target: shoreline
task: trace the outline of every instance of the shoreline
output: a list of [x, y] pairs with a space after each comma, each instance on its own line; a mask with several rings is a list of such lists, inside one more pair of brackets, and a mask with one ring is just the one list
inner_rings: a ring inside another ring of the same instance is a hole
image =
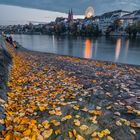
[[[55, 34], [38, 34], [24, 33], [13, 33], [16, 35], [36, 35], [47, 36], [45, 35], [50, 36], [54, 36], [52, 35], [57, 36], [62, 36], [71, 37], [75, 37], [88, 38], [97, 37], [95, 38], [102, 37], [112, 37], [125, 38], [135, 39], [140, 38], [140, 34], [135, 37], [137, 38], [133, 38], [131, 35], [131, 37], [128, 35], [104, 35], [104, 34], [96, 36], [92, 35], [94, 36], [87, 36], [75, 35], [65, 34], [67, 35], [63, 34], [59, 35]], [[6, 33], [9, 34], [11, 33]]]
[[25, 51], [37, 54], [40, 53], [40, 56], [42, 54], [43, 55], [47, 54], [46, 55], [48, 54], [58, 56], [68, 57], [80, 59], [82, 60], [93, 61], [101, 63], [111, 64], [109, 65], [114, 64], [118, 66], [122, 66], [121, 65], [133, 67], [139, 68], [140, 66], [140, 65], [132, 64], [123, 63], [119, 62], [115, 62], [102, 60], [95, 59], [97, 60], [93, 59], [78, 57], [74, 56], [66, 55], [59, 54], [46, 52], [36, 51], [30, 50], [25, 48], [17, 42], [15, 43], [17, 43], [17, 47], [19, 47], [16, 49], [21, 49]]
[[[22, 47], [18, 48], [17, 50], [11, 47], [6, 42], [6, 47], [13, 58], [12, 77], [9, 81], [8, 104], [7, 111], [13, 111], [13, 115], [7, 113], [6, 114], [6, 120], [14, 116], [18, 118], [19, 120], [26, 116], [28, 118], [28, 122], [33, 121], [38, 121], [34, 125], [38, 128], [46, 119], [49, 122], [51, 134], [49, 139], [55, 140], [70, 139], [71, 134], [73, 139], [81, 136], [85, 140], [90, 140], [95, 136], [91, 136], [94, 130], [99, 133], [94, 137], [99, 138], [101, 136], [106, 139], [111, 137], [115, 140], [139, 140], [140, 136], [139, 129], [139, 115], [140, 107], [139, 109], [140, 99], [140, 66], [131, 66], [127, 64], [118, 64], [111, 62], [96, 61], [83, 58], [79, 58], [48, 53], [42, 53], [28, 50]], [[62, 125], [56, 126], [52, 126], [52, 118], [58, 121]], [[7, 129], [5, 136], [10, 133], [13, 138], [15, 129], [11, 129], [11, 134]], [[6, 122], [12, 126], [18, 125], [13, 120]], [[22, 109], [21, 106], [21, 101], [27, 100], [29, 104], [24, 104]], [[32, 91], [39, 90], [42, 88], [40, 94], [36, 93], [32, 93]], [[55, 133], [59, 127], [62, 133]], [[82, 130], [82, 125], [86, 126], [86, 130]], [[34, 105], [36, 109], [31, 110], [32, 105]], [[39, 104], [40, 105], [35, 105], [36, 99]], [[14, 103], [17, 107], [16, 113], [15, 110]], [[40, 132], [40, 135], [44, 136], [43, 132]], [[18, 107], [21, 111], [18, 115], [17, 112], [19, 112]], [[73, 133], [73, 130], [75, 130], [77, 134]], [[58, 113], [53, 114], [54, 110]], [[37, 113], [38, 119], [34, 113]], [[26, 91], [26, 87], [30, 88]], [[65, 117], [66, 121], [62, 121]], [[23, 137], [22, 133], [19, 134]], [[67, 118], [66, 115], [70, 115]], [[102, 134], [103, 132], [108, 134]], [[23, 94], [23, 89], [25, 90]], [[75, 121], [77, 122], [75, 126]], [[81, 124], [79, 125], [79, 120]], [[45, 130], [41, 127], [45, 131]]]

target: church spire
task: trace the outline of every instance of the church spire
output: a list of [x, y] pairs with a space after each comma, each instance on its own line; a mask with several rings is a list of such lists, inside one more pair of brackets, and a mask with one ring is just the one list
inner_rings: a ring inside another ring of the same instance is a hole
[[68, 18], [69, 23], [70, 22], [73, 21], [73, 13], [72, 9], [73, 8], [69, 9]]

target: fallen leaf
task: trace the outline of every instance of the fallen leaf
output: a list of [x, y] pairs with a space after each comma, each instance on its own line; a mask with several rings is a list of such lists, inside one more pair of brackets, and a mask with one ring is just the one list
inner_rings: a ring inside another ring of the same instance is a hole
[[60, 129], [59, 129], [55, 131], [56, 136], [57, 135], [61, 134], [61, 133]]
[[130, 129], [130, 132], [135, 135], [136, 133], [137, 132], [133, 129]]
[[65, 121], [71, 119], [73, 117], [70, 115], [68, 115], [64, 117], [60, 120], [62, 121]]
[[107, 129], [103, 130], [100, 132], [105, 136], [109, 135], [110, 133], [111, 132]]
[[31, 132], [31, 131], [32, 130], [28, 129], [22, 133], [24, 134], [22, 135], [26, 136], [30, 136]]
[[46, 130], [47, 129], [51, 126], [50, 125], [49, 122], [47, 120], [43, 122], [42, 124]]
[[80, 129], [84, 131], [88, 129], [88, 126], [87, 125], [83, 125], [79, 127], [81, 128]]
[[93, 132], [91, 136], [94, 137], [96, 137], [98, 133], [97, 132]]
[[77, 133], [75, 129], [73, 129], [73, 134], [76, 138]]
[[51, 120], [51, 122], [49, 123], [51, 123], [55, 126], [59, 126], [60, 124], [61, 123], [56, 120]]
[[50, 137], [52, 135], [53, 131], [53, 129], [48, 129], [50, 130], [45, 130], [42, 134], [45, 139]]
[[78, 135], [76, 136], [76, 140], [85, 140], [82, 136]]
[[68, 134], [70, 139], [73, 138], [73, 133], [69, 131]]
[[107, 140], [114, 140], [111, 136], [107, 136]]
[[122, 123], [120, 121], [116, 121], [116, 125], [118, 126], [122, 126]]
[[43, 136], [42, 135], [38, 135], [37, 138], [37, 140], [44, 140]]
[[74, 123], [76, 126], [80, 126], [80, 122], [77, 118], [76, 120], [75, 118]]
[[1, 119], [0, 122], [0, 124], [4, 124], [5, 123], [4, 119]]

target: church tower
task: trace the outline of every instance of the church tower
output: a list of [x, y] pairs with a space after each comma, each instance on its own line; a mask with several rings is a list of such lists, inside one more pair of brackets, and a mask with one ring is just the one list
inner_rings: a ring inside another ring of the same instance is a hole
[[68, 22], [72, 22], [73, 20], [73, 13], [72, 8], [70, 11], [69, 9], [68, 18]]

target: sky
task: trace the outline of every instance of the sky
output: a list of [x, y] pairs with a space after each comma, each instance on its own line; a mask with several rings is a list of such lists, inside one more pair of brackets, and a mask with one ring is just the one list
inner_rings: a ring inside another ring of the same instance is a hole
[[[38, 23], [47, 23], [55, 20], [57, 16], [58, 17], [67, 17], [67, 13], [56, 12], [45, 10], [35, 9], [31, 8], [27, 8], [15, 6], [4, 5], [0, 4], [0, 25], [6, 25], [23, 24], [28, 24], [29, 22], [33, 22], [35, 25], [36, 21]], [[83, 16], [77, 16], [79, 15], [75, 16], [73, 17], [75, 18], [83, 18]]]
[[75, 15], [84, 15], [86, 10], [88, 6], [92, 6], [94, 8], [95, 14], [95, 15], [99, 15], [104, 13], [107, 12], [115, 10], [120, 10], [120, 9], [128, 11], [132, 11], [140, 9], [140, 0], [0, 0], [0, 25], [19, 24], [24, 24], [29, 22], [30, 21], [47, 22], [54, 21], [56, 17], [67, 17], [68, 10], [72, 8]]
[[57, 11], [65, 13], [72, 7], [75, 14], [83, 15], [85, 11], [88, 6], [92, 6], [95, 10], [95, 12], [97, 15], [102, 13], [114, 10], [122, 9], [123, 10], [129, 10], [131, 11], [140, 9], [140, 0], [0, 0], [0, 4], [17, 5], [17, 6], [26, 7], [42, 9], [46, 10]]

